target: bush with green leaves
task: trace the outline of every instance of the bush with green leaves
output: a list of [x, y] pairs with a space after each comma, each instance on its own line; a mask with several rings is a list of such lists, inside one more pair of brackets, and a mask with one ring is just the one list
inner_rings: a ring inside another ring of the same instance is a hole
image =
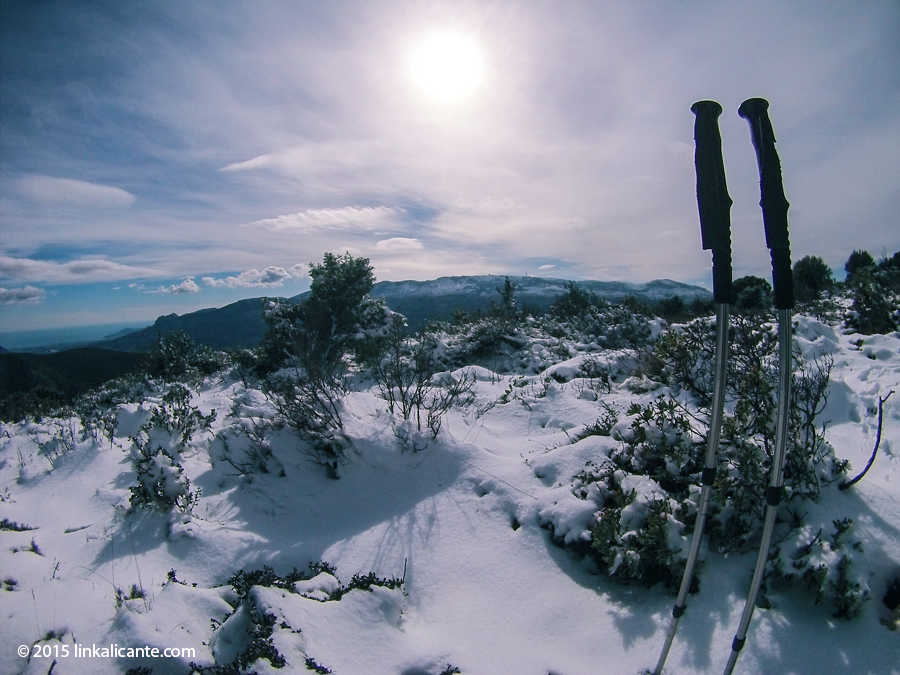
[[368, 258], [354, 258], [348, 253], [342, 256], [326, 253], [321, 264], [311, 263], [309, 273], [312, 281], [309, 295], [299, 302], [269, 299], [264, 314], [267, 330], [261, 345], [263, 375], [286, 365], [298, 366], [314, 376], [341, 370], [348, 355], [364, 363], [380, 350], [380, 340], [389, 330], [392, 313], [382, 299], [369, 296], [375, 280]]
[[228, 363], [225, 354], [213, 350], [203, 345], [198, 345], [192, 337], [183, 331], [179, 330], [165, 335], [158, 335], [155, 343], [146, 357], [145, 370], [150, 377], [160, 379], [167, 382], [180, 381], [188, 381], [211, 375], [222, 369]]
[[132, 459], [135, 471], [137, 483], [130, 487], [130, 502], [132, 509], [144, 506], [168, 511], [174, 509], [184, 513], [190, 513], [194, 506], [199, 501], [200, 491], [191, 492], [189, 479], [185, 475], [176, 453], [161, 446], [141, 445], [135, 444]]
[[890, 258], [884, 257], [877, 265], [870, 255], [863, 251], [855, 251], [846, 264], [847, 273], [846, 285], [852, 303], [844, 318], [845, 326], [850, 330], [864, 334], [882, 334], [900, 330], [900, 251]]
[[[243, 672], [258, 660], [266, 660], [274, 669], [290, 665], [277, 648], [272, 637], [276, 629], [299, 633], [303, 629], [294, 627], [260, 605], [254, 588], [277, 588], [289, 594], [298, 594], [303, 597], [325, 603], [339, 601], [347, 594], [354, 591], [372, 591], [373, 587], [392, 589], [402, 588], [405, 579], [379, 577], [374, 574], [355, 574], [348, 584], [343, 584], [336, 578], [336, 569], [325, 562], [309, 563], [307, 572], [295, 568], [282, 577], [269, 566], [248, 572], [241, 570], [232, 576], [229, 582], [237, 599], [231, 603], [234, 609], [222, 622], [212, 620], [214, 635], [210, 645], [219, 656], [218, 642], [226, 643], [228, 652], [234, 653], [234, 644], [243, 645], [228, 664], [209, 667], [202, 667], [192, 663], [191, 667], [198, 673]], [[323, 597], [323, 593], [309, 594], [301, 592], [295, 587], [299, 582], [312, 580], [323, 575], [334, 577], [325, 585], [331, 588]], [[315, 672], [328, 673], [333, 671], [315, 662], [308, 654], [304, 654], [304, 667]]]
[[354, 258], [348, 253], [343, 256], [326, 253], [321, 264], [310, 264], [311, 293], [299, 303], [270, 299], [264, 317], [268, 328], [261, 347], [261, 358], [257, 364], [258, 372], [265, 377], [263, 388], [275, 408], [279, 419], [294, 429], [307, 444], [308, 454], [335, 473], [352, 445], [343, 431], [343, 400], [348, 392], [348, 371], [351, 365], [363, 365], [375, 361], [383, 350], [393, 315], [381, 299], [370, 298], [369, 292], [374, 284], [372, 269], [367, 258]]
[[753, 315], [770, 311], [773, 305], [773, 292], [771, 284], [767, 280], [751, 275], [736, 279], [733, 284], [734, 299], [732, 303], [733, 313]]
[[132, 508], [150, 506], [166, 510], [176, 509], [188, 514], [199, 499], [199, 491], [191, 492], [190, 482], [185, 475], [180, 460], [180, 450], [191, 441], [195, 433], [209, 429], [216, 416], [215, 409], [205, 416], [190, 404], [192, 394], [186, 386], [176, 382], [169, 385], [157, 404], [151, 405], [149, 418], [132, 438], [132, 461], [138, 483], [130, 488]]
[[[573, 495], [598, 504], [590, 541], [568, 544], [583, 554], [591, 555], [601, 569], [617, 578], [651, 584], [661, 581], [671, 588], [676, 588], [684, 568], [689, 537], [696, 519], [699, 487], [710, 414], [713, 325], [709, 320], [700, 319], [663, 335], [657, 346], [660, 367], [655, 375], [667, 383], [671, 390], [648, 403], [631, 405], [625, 419], [613, 424], [611, 432], [621, 445], [574, 477]], [[770, 464], [774, 446], [777, 344], [773, 327], [763, 315], [736, 318], [727, 389], [727, 410], [724, 420], [708, 530], [715, 548], [721, 551], [742, 550], [751, 545], [761, 526]], [[834, 483], [846, 473], [847, 463], [837, 459], [816, 419], [826, 403], [831, 361], [827, 356], [808, 361], [795, 354], [792, 382], [792, 400], [784, 475], [785, 497], [779, 512], [779, 540], [786, 543], [801, 523], [804, 501], [818, 499], [823, 488]], [[852, 602], [853, 589], [848, 585], [842, 602]], [[809, 566], [804, 563], [793, 568], [802, 575]]]
[[792, 270], [793, 287], [796, 301], [803, 305], [813, 304], [822, 297], [822, 295], [833, 288], [834, 282], [831, 268], [822, 258], [815, 256], [806, 256], [794, 263]]
[[[806, 526], [796, 529], [785, 539], [776, 543], [775, 552], [768, 566], [770, 587], [775, 579], [792, 583], [803, 583], [815, 593], [815, 604], [830, 604], [835, 618], [853, 619], [862, 612], [863, 605], [870, 597], [868, 576], [864, 571], [862, 542], [849, 540], [853, 523], [850, 518], [832, 521], [833, 533], [823, 537], [825, 529], [821, 527], [813, 534], [814, 527]], [[768, 598], [764, 597], [763, 604], [769, 604]]]

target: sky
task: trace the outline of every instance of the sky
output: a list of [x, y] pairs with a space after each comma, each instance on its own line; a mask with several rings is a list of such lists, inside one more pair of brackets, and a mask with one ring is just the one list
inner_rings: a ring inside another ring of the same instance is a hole
[[[847, 2], [688, 2], [347, 0], [339, 2], [261, 0], [257, 2], [0, 0], [0, 333], [92, 324], [151, 323], [157, 316], [219, 306], [247, 297], [295, 295], [309, 288], [308, 266], [329, 252], [368, 257], [378, 280], [426, 279], [467, 274], [527, 275], [643, 282], [661, 277], [710, 287], [710, 255], [701, 249], [695, 191], [692, 102], [709, 98], [723, 104], [720, 126], [732, 211], [735, 275], [771, 276], [760, 211], [756, 160], [747, 125], [735, 112], [745, 98], [768, 99], [788, 197], [792, 257], [820, 256], [839, 274], [851, 250], [866, 249], [876, 257], [900, 249], [900, 4], [895, 0]], [[443, 40], [458, 44], [447, 74], [426, 57]]]

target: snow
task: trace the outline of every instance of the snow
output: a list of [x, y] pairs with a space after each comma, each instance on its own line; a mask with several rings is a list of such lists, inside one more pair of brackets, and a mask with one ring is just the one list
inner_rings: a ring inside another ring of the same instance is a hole
[[[404, 449], [392, 430], [393, 419], [374, 386], [355, 391], [346, 399], [346, 433], [355, 448], [334, 481], [304, 453], [300, 442], [287, 428], [269, 432], [270, 472], [242, 476], [222, 458], [225, 448], [218, 435], [234, 429], [229, 413], [235, 400], [245, 415], [272, 416], [266, 399], [235, 376], [213, 378], [192, 390], [191, 404], [216, 419], [180, 448], [177, 458], [199, 499], [189, 514], [142, 508], [129, 514], [129, 489], [135, 482], [131, 442], [160, 400], [119, 405], [116, 439], [78, 441], [50, 457], [37, 445], [58, 430], [50, 421], [4, 426], [0, 432], [0, 508], [5, 519], [35, 529], [0, 532], [0, 580], [14, 580], [13, 590], [0, 590], [0, 673], [48, 673], [53, 658], [17, 656], [18, 645], [104, 645], [194, 648], [193, 658], [58, 658], [52, 673], [120, 673], [139, 664], [159, 673], [187, 673], [190, 660], [205, 666], [232, 661], [250, 642], [251, 609], [275, 616], [273, 643], [288, 665], [280, 670], [259, 659], [249, 668], [260, 673], [306, 672], [307, 657], [341, 674], [439, 675], [450, 663], [465, 674], [574, 675], [602, 672], [633, 675], [656, 664], [675, 598], [662, 587], [624, 586], [553, 543], [547, 525], [565, 542], [588, 541], [595, 503], [573, 493], [572, 479], [589, 461], [599, 465], [617, 445], [616, 435], [576, 437], [602, 414], [601, 401], [624, 413], [630, 403], [652, 401], [660, 385], [639, 377], [618, 376], [610, 393], [585, 397], [576, 355], [512, 386], [515, 377], [477, 367], [476, 404], [453, 410], [424, 450]], [[888, 580], [900, 570], [900, 456], [900, 391], [885, 404], [881, 449], [868, 476], [848, 491], [829, 490], [809, 511], [820, 521], [852, 517], [854, 534], [865, 550], [872, 596], [857, 620], [836, 619], [799, 584], [773, 589], [771, 609], [757, 609], [736, 673], [900, 673], [900, 637], [880, 623], [889, 615], [881, 600]], [[828, 404], [820, 419], [838, 456], [852, 461], [852, 476], [866, 465], [875, 440], [879, 396], [900, 388], [900, 335], [858, 336], [805, 316], [797, 316], [797, 346], [806, 354], [834, 358]], [[721, 555], [704, 549], [700, 592], [690, 597], [665, 669], [672, 675], [720, 672], [728, 658], [756, 553]], [[322, 560], [334, 566], [288, 588], [253, 586], [242, 604], [228, 582], [235, 573], [271, 567], [279, 576]], [[637, 524], [650, 500], [666, 495], [651, 478], [623, 475], [621, 486], [637, 496], [622, 512], [622, 520]], [[339, 601], [327, 599], [356, 573], [405, 579], [402, 587], [349, 590]], [[156, 469], [177, 484], [181, 474], [156, 455]], [[670, 527], [671, 545], [685, 547], [690, 538]], [[824, 565], [835, 565], [834, 552], [817, 551]]]

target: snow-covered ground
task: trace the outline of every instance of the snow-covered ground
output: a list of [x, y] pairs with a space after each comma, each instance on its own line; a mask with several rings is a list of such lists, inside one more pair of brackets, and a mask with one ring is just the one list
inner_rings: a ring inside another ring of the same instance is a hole
[[[141, 665], [158, 675], [187, 673], [191, 661], [203, 666], [228, 663], [250, 644], [251, 613], [274, 615], [272, 642], [287, 664], [279, 669], [259, 658], [247, 671], [309, 673], [316, 664], [343, 675], [436, 675], [440, 673], [540, 675], [635, 674], [656, 664], [675, 598], [661, 586], [621, 585], [552, 543], [544, 524], [552, 521], [575, 533], [591, 519], [592, 505], [571, 495], [571, 477], [618, 441], [597, 435], [572, 443], [579, 430], [598, 419], [601, 405], [574, 375], [581, 356], [553, 367], [558, 380], [532, 375], [503, 400], [513, 378], [477, 368], [476, 404], [450, 412], [437, 438], [421, 451], [402, 448], [376, 386], [349, 394], [345, 419], [354, 448], [337, 481], [302, 453], [302, 443], [287, 429], [272, 432], [270, 472], [242, 476], [222, 458], [235, 400], [242, 411], [267, 412], [266, 400], [235, 376], [214, 377], [193, 391], [191, 403], [203, 413], [218, 412], [209, 430], [197, 431], [180, 454], [186, 477], [201, 494], [190, 516], [146, 508], [129, 514], [129, 489], [135, 482], [131, 440], [159, 398], [119, 406], [116, 440], [79, 441], [71, 451], [46, 456], [37, 443], [56, 429], [51, 421], [4, 426], [0, 434], [0, 511], [7, 522], [34, 529], [0, 531], [0, 670], [4, 673], [119, 673]], [[859, 619], [836, 619], [801, 586], [774, 590], [772, 609], [757, 609], [736, 673], [883, 674], [900, 672], [900, 634], [882, 624], [890, 615], [881, 602], [890, 576], [900, 570], [900, 391], [885, 404], [882, 443], [875, 464], [863, 480], [845, 493], [830, 485], [817, 505], [827, 519], [851, 517], [869, 560], [871, 595]], [[876, 437], [878, 397], [900, 388], [900, 334], [863, 337], [799, 316], [798, 343], [805, 351], [831, 352], [835, 359], [828, 406], [821, 417], [838, 457], [850, 459], [853, 476], [867, 463]], [[672, 674], [719, 673], [727, 662], [756, 555], [706, 553], [701, 570], [701, 591], [690, 598], [665, 670]], [[229, 581], [234, 574], [271, 567], [278, 576], [324, 560], [335, 570], [315, 570], [291, 592], [277, 586], [254, 585], [241, 605]], [[348, 590], [339, 601], [321, 601], [358, 573], [405, 579], [403, 586]], [[647, 401], [661, 392], [634, 393], [634, 385], [620, 378], [600, 400], [624, 411], [632, 401]], [[193, 657], [128, 658], [128, 648], [194, 648]], [[112, 645], [120, 656], [100, 656], [96, 649]]]

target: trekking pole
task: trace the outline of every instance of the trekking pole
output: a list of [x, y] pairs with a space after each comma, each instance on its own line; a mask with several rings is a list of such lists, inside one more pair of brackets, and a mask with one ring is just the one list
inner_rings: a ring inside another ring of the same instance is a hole
[[777, 509], [783, 495], [783, 466], [788, 427], [790, 402], [790, 386], [792, 365], [791, 334], [792, 309], [794, 305], [787, 218], [789, 204], [785, 198], [780, 164], [776, 150], [774, 133], [767, 111], [769, 103], [762, 98], [751, 98], [742, 103], [737, 113], [750, 123], [752, 141], [756, 151], [760, 177], [761, 202], [766, 238], [772, 260], [774, 297], [778, 320], [779, 364], [776, 440], [770, 468], [763, 533], [752, 581], [739, 626], [724, 673], [728, 675], [732, 673], [739, 654], [744, 645], [767, 561]]
[[727, 191], [718, 120], [723, 108], [715, 101], [698, 101], [690, 109], [695, 115], [695, 161], [697, 181], [697, 196], [703, 250], [712, 250], [713, 266], [713, 290], [716, 307], [716, 331], [714, 385], [711, 414], [704, 468], [701, 474], [701, 490], [698, 511], [686, 565], [665, 642], [653, 675], [661, 674], [680, 619], [686, 610], [685, 601], [690, 589], [707, 516], [708, 508], [715, 477], [724, 399], [728, 346], [729, 306], [732, 301], [732, 269], [730, 231], [730, 210], [732, 203]]

